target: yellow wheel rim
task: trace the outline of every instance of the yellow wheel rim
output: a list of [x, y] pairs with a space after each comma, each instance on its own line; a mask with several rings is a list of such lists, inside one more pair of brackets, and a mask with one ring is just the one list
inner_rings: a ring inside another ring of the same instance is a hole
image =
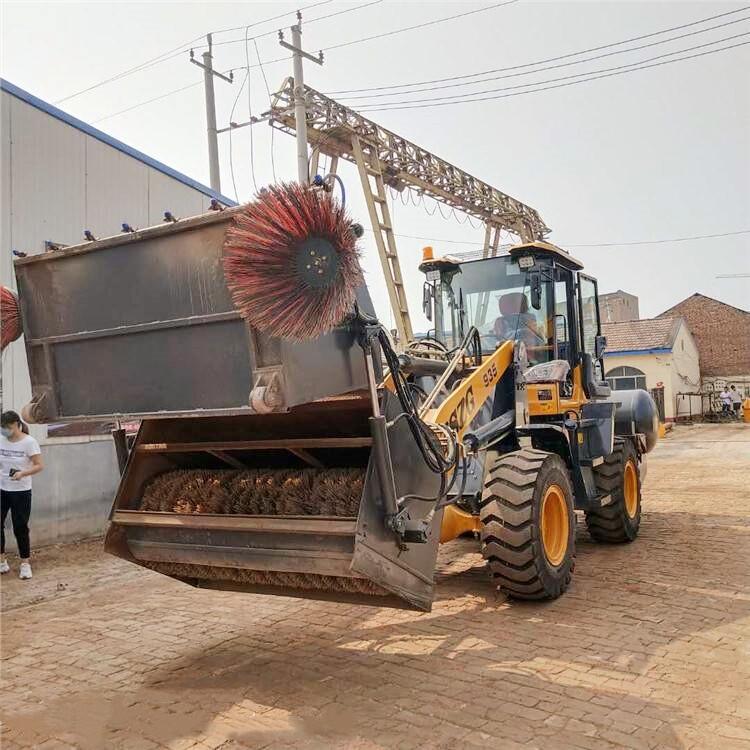
[[550, 564], [554, 566], [560, 565], [564, 558], [568, 547], [569, 525], [568, 509], [563, 490], [557, 484], [552, 484], [547, 489], [543, 499], [541, 511], [541, 531], [542, 543], [545, 555]]
[[636, 517], [638, 506], [638, 481], [636, 468], [633, 460], [628, 460], [625, 467], [624, 474], [624, 485], [623, 490], [624, 494], [625, 508], [627, 513], [630, 518]]

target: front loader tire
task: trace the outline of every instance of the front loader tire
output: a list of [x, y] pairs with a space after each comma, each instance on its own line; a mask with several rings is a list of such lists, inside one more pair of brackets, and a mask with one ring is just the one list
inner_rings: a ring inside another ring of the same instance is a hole
[[572, 485], [566, 464], [558, 455], [530, 448], [523, 449], [492, 458], [488, 453], [488, 465], [480, 509], [482, 553], [488, 563], [493, 580], [502, 591], [512, 598], [533, 600], [558, 598], [569, 585], [574, 566], [575, 550], [575, 520]]
[[608, 543], [620, 543], [631, 542], [637, 537], [641, 519], [641, 483], [639, 462], [635, 448], [631, 440], [615, 438], [613, 453], [605, 459], [604, 463], [594, 469], [595, 482], [600, 493], [610, 495], [612, 500], [606, 505], [587, 511], [585, 515], [587, 527], [592, 538], [597, 541]]

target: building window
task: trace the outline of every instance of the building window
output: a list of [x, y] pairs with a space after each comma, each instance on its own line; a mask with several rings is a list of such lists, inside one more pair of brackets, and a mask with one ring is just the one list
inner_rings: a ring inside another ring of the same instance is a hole
[[611, 369], [605, 376], [612, 390], [621, 390], [646, 389], [646, 377], [643, 372], [635, 368], [623, 366]]

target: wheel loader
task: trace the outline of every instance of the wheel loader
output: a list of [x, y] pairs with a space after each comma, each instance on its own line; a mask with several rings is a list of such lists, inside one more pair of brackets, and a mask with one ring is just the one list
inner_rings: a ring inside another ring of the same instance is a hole
[[425, 274], [423, 308], [433, 328], [397, 353], [374, 313], [365, 284], [356, 289], [356, 308], [331, 331], [313, 340], [282, 340], [250, 326], [235, 308], [222, 271], [223, 236], [242, 206], [16, 260], [15, 266], [33, 395], [23, 414], [30, 422], [137, 419], [141, 425], [129, 451], [116, 431], [122, 474], [104, 544], [108, 552], [197, 587], [430, 610], [435, 592], [434, 574], [438, 545], [466, 534], [478, 537], [495, 586], [517, 599], [551, 599], [564, 593], [574, 568], [576, 511], [582, 512], [591, 537], [604, 543], [630, 542], [638, 535], [646, 455], [657, 436], [656, 408], [645, 390], [611, 392], [603, 379], [602, 358], [606, 342], [601, 334], [596, 283], [568, 253], [544, 241], [524, 243], [495, 258], [437, 257], [427, 249], [420, 268]]

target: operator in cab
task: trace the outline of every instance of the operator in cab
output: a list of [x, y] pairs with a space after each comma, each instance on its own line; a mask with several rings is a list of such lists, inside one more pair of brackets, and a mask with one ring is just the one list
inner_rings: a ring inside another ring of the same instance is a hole
[[532, 364], [534, 359], [532, 352], [546, 344], [546, 340], [539, 332], [539, 328], [536, 317], [529, 309], [528, 297], [522, 292], [507, 292], [497, 296], [500, 315], [495, 320], [492, 332], [499, 342], [507, 340], [521, 341], [525, 343], [529, 354], [529, 360]]

